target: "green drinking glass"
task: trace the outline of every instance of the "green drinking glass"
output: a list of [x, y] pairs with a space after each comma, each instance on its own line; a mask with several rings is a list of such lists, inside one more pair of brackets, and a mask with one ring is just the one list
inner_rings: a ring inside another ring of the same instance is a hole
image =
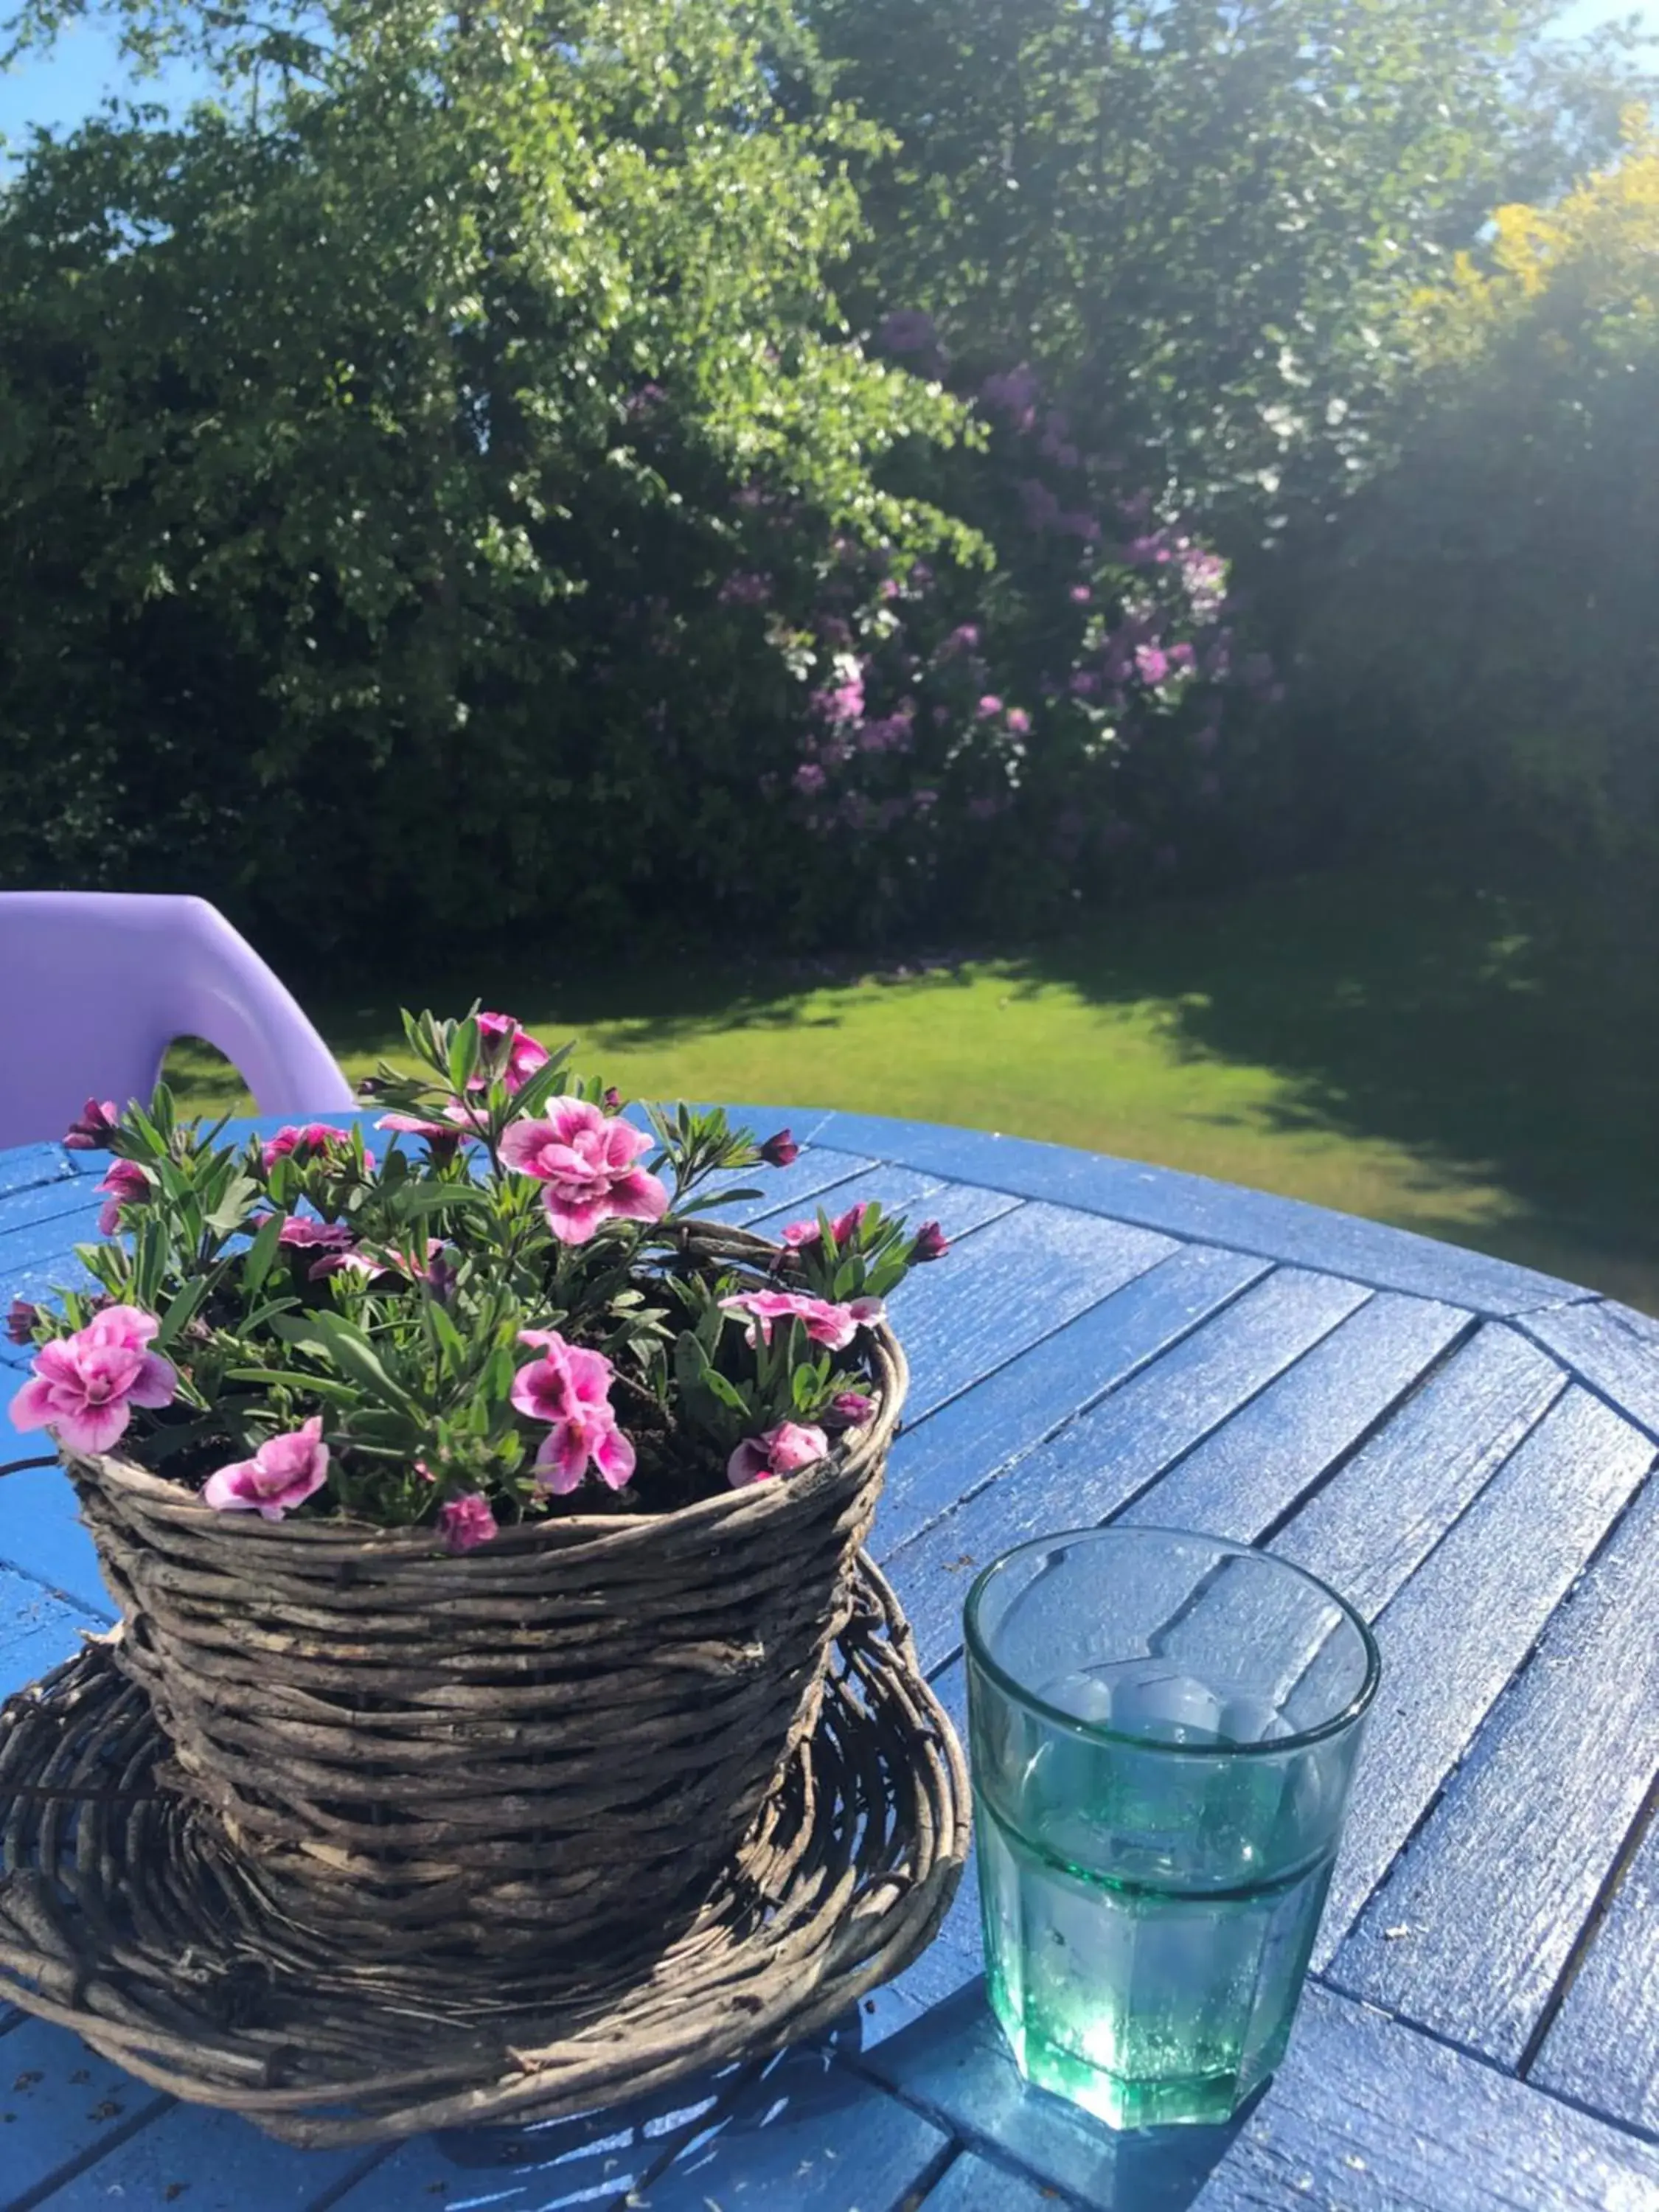
[[1127, 1526], [1056, 1534], [1013, 1549], [977, 1577], [965, 1613], [977, 1852], [989, 1998], [1024, 2075], [1121, 2128], [1225, 2121], [1275, 2069], [1285, 2050], [1337, 1852], [1356, 1758], [1382, 1669], [1372, 1635], [1350, 1605], [1312, 1577], [1271, 1554], [1202, 1534]]

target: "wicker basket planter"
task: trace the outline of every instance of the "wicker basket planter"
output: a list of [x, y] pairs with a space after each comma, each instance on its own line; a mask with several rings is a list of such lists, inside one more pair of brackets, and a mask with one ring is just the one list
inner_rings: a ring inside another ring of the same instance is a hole
[[532, 1946], [617, 1960], [664, 1942], [740, 1844], [793, 1748], [815, 1723], [828, 1653], [848, 1616], [854, 1559], [870, 1528], [907, 1381], [902, 1353], [884, 1328], [872, 1334], [878, 1413], [829, 1459], [796, 1478], [710, 1498], [672, 1514], [556, 1517], [509, 1528], [483, 1551], [453, 1558], [425, 1531], [390, 1531], [332, 1521], [228, 1516], [118, 1456], [72, 1459], [69, 1468], [124, 1623], [118, 1663], [147, 1692], [173, 1753], [161, 1778], [213, 1813], [273, 1911], [321, 1943], [388, 1958], [444, 1952], [484, 1960]]
[[539, 2122], [614, 2104], [739, 2055], [753, 2058], [824, 2027], [911, 1961], [930, 1940], [956, 1891], [968, 1844], [968, 1778], [948, 1722], [919, 1672], [904, 1618], [879, 1574], [859, 1562], [851, 1612], [834, 1646], [816, 1722], [787, 1759], [754, 1827], [671, 1942], [633, 1964], [524, 1953], [509, 1965], [428, 1954], [391, 1965], [317, 1944], [272, 1916], [216, 1818], [158, 1781], [168, 1753], [148, 1697], [119, 1668], [120, 1638], [94, 1641], [74, 1660], [0, 1709], [0, 1997], [62, 2027], [159, 2090], [242, 2114], [282, 2140], [312, 2147], [391, 2141], [435, 2127]]

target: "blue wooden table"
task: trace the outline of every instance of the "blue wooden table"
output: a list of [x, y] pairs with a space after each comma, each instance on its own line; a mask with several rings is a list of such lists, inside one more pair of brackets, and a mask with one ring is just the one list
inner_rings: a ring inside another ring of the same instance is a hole
[[[0, 2010], [0, 2212], [140, 2212], [176, 2203], [187, 2212], [1032, 2212], [1053, 2205], [1239, 2212], [1272, 2207], [1626, 2212], [1659, 2206], [1659, 1324], [1560, 1281], [1445, 1245], [1187, 1176], [994, 1136], [845, 1115], [765, 1113], [811, 1141], [742, 1217], [766, 1224], [861, 1194], [942, 1220], [957, 1248], [949, 1263], [919, 1270], [893, 1303], [915, 1379], [875, 1539], [945, 1704], [963, 1719], [959, 1611], [972, 1569], [1027, 1534], [1110, 1518], [1186, 1525], [1263, 1543], [1336, 1583], [1374, 1622], [1388, 1669], [1291, 2056], [1261, 2101], [1231, 2129], [1120, 2138], [1019, 2081], [983, 2007], [972, 1873], [939, 1941], [904, 1978], [823, 2043], [583, 2122], [422, 2139], [387, 2152], [306, 2154], [276, 2147], [241, 2122], [173, 2106], [50, 2028]], [[63, 1479], [40, 1471], [0, 1483], [0, 1694], [56, 1663], [110, 1612]], [[92, 1236], [100, 1158], [43, 1146], [0, 1154], [0, 1304], [69, 1278], [72, 1245]], [[39, 1447], [0, 1426], [0, 1462]]]

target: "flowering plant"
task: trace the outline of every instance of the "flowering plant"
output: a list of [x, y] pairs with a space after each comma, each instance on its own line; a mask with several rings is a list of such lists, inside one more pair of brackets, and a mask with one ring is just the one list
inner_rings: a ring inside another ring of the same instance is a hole
[[179, 1116], [164, 1086], [146, 1109], [89, 1103], [65, 1141], [112, 1152], [100, 1230], [111, 1241], [80, 1250], [97, 1289], [64, 1291], [60, 1311], [15, 1306], [10, 1333], [39, 1348], [10, 1413], [18, 1428], [45, 1428], [67, 1453], [120, 1452], [228, 1513], [337, 1515], [387, 1528], [428, 1525], [452, 1551], [471, 1550], [510, 1522], [564, 1510], [667, 1511], [720, 1491], [787, 1476], [828, 1456], [837, 1437], [874, 1417], [869, 1333], [908, 1267], [945, 1251], [936, 1223], [913, 1232], [873, 1202], [790, 1224], [769, 1264], [732, 1264], [694, 1249], [696, 1217], [736, 1198], [732, 1173], [789, 1165], [798, 1151], [787, 1130], [758, 1145], [718, 1109], [649, 1111], [647, 1128], [623, 1116], [618, 1094], [571, 1072], [568, 1048], [550, 1054], [508, 1017], [475, 1010], [459, 1022], [404, 1016], [416, 1074], [385, 1066], [362, 1089], [380, 1105], [372, 1149], [360, 1127], [312, 1122], [238, 1145]]

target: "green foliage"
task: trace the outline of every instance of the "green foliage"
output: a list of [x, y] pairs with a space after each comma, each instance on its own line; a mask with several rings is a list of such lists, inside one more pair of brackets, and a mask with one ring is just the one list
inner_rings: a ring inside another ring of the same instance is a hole
[[1551, 848], [1561, 857], [1651, 854], [1659, 834], [1659, 746], [1654, 740], [1659, 652], [1650, 609], [1659, 540], [1659, 135], [1632, 116], [1626, 157], [1548, 208], [1514, 204], [1499, 210], [1486, 245], [1412, 303], [1401, 337], [1416, 376], [1397, 465], [1356, 501], [1339, 527], [1304, 545], [1298, 574], [1306, 611], [1306, 711], [1346, 732], [1347, 803], [1376, 817], [1462, 823], [1465, 834]]
[[[222, 1492], [264, 1447], [292, 1451], [307, 1424], [319, 1459], [299, 1496], [276, 1493], [277, 1512], [307, 1503], [387, 1527], [437, 1524], [458, 1506], [496, 1522], [554, 1511], [592, 1470], [628, 1510], [665, 1510], [720, 1491], [740, 1443], [767, 1459], [782, 1429], [794, 1456], [768, 1469], [781, 1475], [826, 1455], [830, 1437], [870, 1418], [869, 1369], [861, 1333], [915, 1260], [941, 1256], [935, 1224], [916, 1238], [876, 1206], [857, 1207], [804, 1249], [730, 1267], [693, 1247], [686, 1231], [700, 1187], [765, 1164], [768, 1155], [717, 1109], [653, 1115], [659, 1146], [614, 1116], [621, 1102], [532, 1042], [511, 1021], [476, 1010], [458, 1023], [404, 1016], [414, 1073], [382, 1064], [372, 1090], [390, 1110], [378, 1158], [355, 1126], [296, 1125], [240, 1146], [178, 1116], [167, 1087], [99, 1130], [117, 1163], [106, 1182], [118, 1238], [79, 1251], [97, 1291], [65, 1291], [58, 1314], [21, 1307], [22, 1340], [70, 1340], [56, 1358], [92, 1361], [89, 1405], [33, 1413], [69, 1449], [120, 1449], [232, 1510], [267, 1509], [246, 1489]], [[133, 1381], [140, 1346], [168, 1363], [159, 1390]], [[94, 1340], [115, 1328], [133, 1356], [123, 1371]], [[108, 1415], [123, 1416], [95, 1444], [75, 1421]]]
[[1534, 41], [1553, 0], [1269, 0], [1233, 7], [1203, 0], [805, 0], [836, 89], [886, 129], [895, 143], [858, 157], [872, 240], [858, 258], [860, 310], [927, 309], [953, 356], [981, 374], [1028, 357], [1046, 370], [1091, 443], [1142, 453], [1141, 479], [1244, 544], [1267, 533], [1298, 499], [1325, 498], [1372, 462], [1369, 404], [1381, 374], [1382, 320], [1449, 249], [1468, 240], [1495, 198], [1561, 181], [1584, 146], [1605, 147], [1632, 76], [1626, 40], [1544, 53]]
[[[689, 732], [646, 724], [632, 679], [708, 609], [742, 541], [741, 488], [757, 483], [801, 514], [805, 555], [827, 538], [975, 556], [969, 534], [878, 480], [896, 442], [954, 438], [962, 415], [938, 388], [863, 354], [841, 327], [830, 283], [859, 219], [844, 161], [872, 136], [841, 107], [791, 124], [769, 92], [760, 33], [787, 32], [769, 9], [589, 0], [560, 16], [524, 0], [456, 19], [416, 0], [327, 9], [327, 40], [274, 70], [266, 32], [217, 48], [229, 88], [258, 76], [263, 99], [196, 111], [184, 131], [110, 118], [35, 149], [0, 208], [0, 496], [9, 627], [0, 666], [9, 868], [136, 883], [186, 880], [317, 940], [367, 927], [459, 931], [559, 912], [566, 924], [629, 918], [641, 878], [717, 881], [752, 837], [756, 728], [720, 729], [734, 672], [714, 659], [691, 678]], [[152, 40], [226, 19], [157, 8], [134, 13]]]
[[[775, 943], [1049, 926], [1079, 898], [1120, 898], [1268, 848], [1243, 799], [1275, 679], [1252, 643], [1306, 657], [1300, 559], [1351, 491], [1377, 477], [1412, 433], [1419, 360], [1398, 337], [1401, 297], [1443, 270], [1505, 191], [1543, 197], [1606, 140], [1636, 65], [1619, 33], [1585, 52], [1538, 42], [1549, 0], [512, 0], [480, 10], [418, 0], [112, 0], [134, 55], [195, 54], [221, 88], [181, 126], [132, 109], [33, 146], [0, 210], [0, 879], [199, 890], [255, 928], [328, 954], [556, 932], [560, 942], [763, 925]], [[49, 41], [77, 0], [24, 0], [17, 41]]]

